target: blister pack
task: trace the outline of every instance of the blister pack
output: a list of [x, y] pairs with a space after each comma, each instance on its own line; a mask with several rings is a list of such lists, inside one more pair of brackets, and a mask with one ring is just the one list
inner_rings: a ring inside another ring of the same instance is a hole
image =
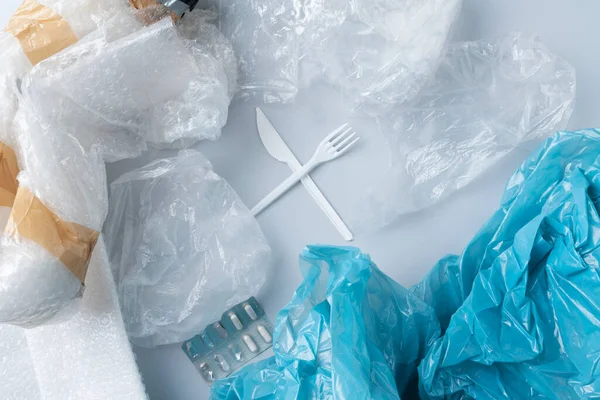
[[253, 297], [237, 305], [224, 313], [222, 319], [208, 326], [202, 333], [187, 341], [182, 346], [184, 351], [198, 370], [205, 381], [210, 384], [219, 379], [229, 376], [272, 346], [272, 336], [273, 328], [264, 311], [255, 298]]

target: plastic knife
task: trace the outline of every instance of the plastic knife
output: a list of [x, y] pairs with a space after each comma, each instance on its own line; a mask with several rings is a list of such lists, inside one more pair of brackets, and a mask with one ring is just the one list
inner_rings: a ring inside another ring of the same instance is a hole
[[[287, 163], [294, 173], [302, 168], [301, 164], [283, 140], [261, 109], [256, 109], [258, 131], [263, 145], [272, 157], [281, 162]], [[354, 237], [352, 233], [315, 183], [308, 175], [302, 179], [302, 183], [317, 203], [346, 241], [352, 241]]]

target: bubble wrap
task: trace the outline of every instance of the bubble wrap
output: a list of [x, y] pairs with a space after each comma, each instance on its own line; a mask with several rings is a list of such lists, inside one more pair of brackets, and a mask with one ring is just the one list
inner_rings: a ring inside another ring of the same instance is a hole
[[[73, 222], [100, 232], [107, 212], [107, 195], [105, 169], [101, 158], [96, 152], [87, 153], [73, 136], [66, 135], [60, 128], [43, 123], [37, 119], [36, 112], [23, 101], [15, 119], [13, 129], [18, 140], [19, 165], [21, 169], [19, 176], [20, 185], [29, 188], [44, 204], [64, 221]], [[17, 235], [13, 237], [3, 236], [0, 240], [0, 323], [8, 323], [25, 327], [32, 327], [46, 323], [51, 319], [59, 320], [72, 314], [82, 293], [81, 282], [57, 259], [44, 248], [30, 240]]]
[[126, 325], [131, 341], [139, 346], [150, 347], [185, 341], [201, 331], [212, 321], [220, 319], [223, 312], [251, 296], [257, 295], [266, 280], [269, 267], [270, 250], [257, 222], [226, 181], [213, 172], [211, 164], [202, 154], [190, 150], [181, 152], [175, 157], [158, 160], [140, 169], [127, 173], [111, 184], [110, 209], [104, 231]]
[[0, 140], [4, 141], [6, 144], [14, 146], [14, 140], [10, 140], [14, 117], [18, 108], [17, 86], [19, 81], [31, 68], [31, 64], [22, 50], [19, 41], [6, 32], [0, 31], [0, 59], [3, 59], [0, 63], [0, 136]]
[[[0, 132], [9, 132], [18, 107], [17, 88], [19, 83], [32, 67], [30, 62], [17, 39], [7, 32], [1, 31], [0, 36], [0, 77]], [[50, 7], [67, 21], [76, 35], [80, 38], [102, 26], [111, 18], [117, 15], [126, 14], [129, 7], [126, 1], [118, 0], [105, 0], [101, 1], [89, 0], [37, 0], [37, 3]]]
[[[148, 142], [158, 145], [167, 144], [182, 139], [218, 139], [222, 125], [226, 124], [229, 101], [229, 82], [223, 64], [212, 54], [219, 48], [217, 44], [209, 48], [200, 41], [182, 40], [170, 18], [166, 19], [123, 37], [117, 34], [110, 35], [112, 31], [96, 33], [39, 64], [24, 81], [23, 90], [36, 100], [38, 110], [47, 118], [62, 126], [71, 127], [70, 133], [80, 138], [83, 143], [101, 144], [104, 156], [107, 161], [138, 155], [142, 150], [140, 143]], [[202, 34], [211, 28], [199, 27], [198, 32]], [[222, 41], [220, 47], [227, 47]]]
[[51, 8], [58, 14], [67, 20], [74, 33], [80, 38], [93, 31], [102, 25], [116, 14], [128, 12], [130, 7], [126, 0], [104, 0], [100, 1], [94, 0], [35, 0], [39, 3]]
[[542, 139], [557, 131], [565, 128], [572, 112], [575, 95], [575, 71], [568, 63], [548, 50], [546, 46], [534, 37], [518, 34], [513, 34], [492, 43], [484, 41], [460, 43], [450, 47], [432, 83], [422, 91], [416, 99], [392, 115], [388, 138], [394, 164], [371, 191], [369, 199], [361, 199], [358, 214], [363, 217], [362, 224], [374, 229], [387, 224], [400, 215], [428, 207], [467, 185], [512, 150], [529, 142]]
[[415, 96], [433, 73], [441, 56], [449, 31], [459, 12], [463, 0], [331, 0], [327, 1], [307, 0], [278, 0], [266, 2], [257, 0], [239, 2], [217, 1], [221, 11], [221, 29], [233, 43], [240, 60], [240, 82], [242, 93], [256, 95], [266, 102], [288, 102], [293, 100], [299, 87], [310, 86], [314, 81], [322, 79], [337, 88], [352, 107], [364, 106], [368, 112], [381, 113], [397, 104]]
[[144, 400], [146, 396], [124, 327], [118, 304], [118, 300], [103, 241], [100, 240], [93, 255], [88, 275], [89, 282], [82, 301], [81, 310], [67, 322], [27, 330], [7, 325], [0, 325], [0, 397], [4, 400], [50, 400], [59, 399], [82, 400]]
[[0, 398], [7, 400], [34, 400], [41, 399], [40, 393], [35, 374], [33, 359], [28, 347], [25, 331], [21, 328], [13, 326], [0, 324], [0, 381], [3, 383], [0, 386]]

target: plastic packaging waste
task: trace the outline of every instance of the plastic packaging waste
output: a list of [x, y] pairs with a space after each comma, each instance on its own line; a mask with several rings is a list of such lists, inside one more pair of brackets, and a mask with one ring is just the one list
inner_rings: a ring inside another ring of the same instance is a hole
[[112, 15], [124, 12], [129, 6], [113, 0], [98, 3], [93, 1], [25, 0], [11, 18], [5, 30], [0, 33], [0, 51], [3, 61], [0, 66], [0, 129], [2, 172], [0, 180], [1, 214], [1, 228], [6, 228], [0, 240], [0, 322], [31, 328], [39, 325], [58, 321], [73, 314], [82, 295], [88, 264], [107, 210], [107, 197], [103, 162], [93, 148], [84, 149], [76, 138], [68, 135], [58, 126], [44, 120], [35, 108], [34, 101], [25, 94], [18, 98], [23, 78], [33, 66], [76, 42], [78, 38], [103, 25]]
[[218, 6], [220, 17], [219, 21], [220, 29], [231, 42], [238, 58], [239, 64], [239, 86], [241, 97], [256, 97], [266, 103], [287, 102], [293, 101], [297, 92], [298, 74], [297, 36], [295, 30], [295, 14], [292, 4], [286, 0], [275, 0], [268, 2], [253, 0], [238, 2], [226, 2], [214, 0], [210, 3]]
[[599, 195], [600, 191], [600, 130], [588, 130], [576, 132], [560, 132], [531, 155], [509, 180], [500, 208], [473, 239], [461, 256], [450, 256], [440, 261], [425, 281], [411, 291], [435, 308], [445, 333], [432, 347], [420, 366], [422, 396], [426, 398], [492, 398], [496, 399], [571, 398], [592, 398], [600, 389], [600, 374], [597, 369], [600, 346], [600, 329], [598, 304], [600, 289], [598, 274], [600, 239]]
[[182, 348], [207, 384], [211, 385], [214, 381], [230, 375], [237, 371], [267, 350], [272, 347], [272, 334], [273, 328], [264, 311], [255, 298], [251, 298], [224, 312], [221, 320], [211, 324], [200, 333], [191, 339], [183, 343]]
[[116, 15], [126, 14], [129, 7], [125, 1], [117, 0], [107, 0], [99, 2], [92, 0], [24, 0], [11, 19], [8, 25], [0, 34], [0, 57], [2, 61], [0, 65], [0, 132], [10, 132], [13, 120], [18, 108], [17, 94], [19, 90], [20, 82], [34, 65], [74, 43], [80, 38], [104, 25], [108, 20]]
[[322, 1], [302, 0], [290, 2], [285, 0], [265, 2], [253, 0], [241, 2], [216, 2], [221, 12], [220, 24], [223, 32], [232, 41], [240, 59], [240, 82], [242, 94], [256, 96], [268, 103], [293, 101], [299, 88], [310, 85], [321, 78], [338, 88], [353, 107], [366, 106], [372, 111], [379, 113], [414, 96], [435, 70], [451, 27], [462, 4], [462, 0], [434, 0], [418, 1], [396, 0], [338, 0]]
[[275, 356], [245, 368], [228, 378], [215, 382], [211, 393], [212, 399], [302, 399], [306, 398], [365, 399], [398, 399], [416, 376], [417, 365], [439, 334], [439, 326], [433, 310], [381, 272], [366, 255], [353, 248], [310, 246], [301, 254], [301, 264], [304, 280], [291, 301], [280, 313], [275, 324], [273, 339]]
[[395, 0], [355, 0], [350, 2], [344, 1], [324, 2], [304, 1], [304, 11], [298, 21], [302, 33], [301, 38], [302, 57], [301, 68], [302, 85], [306, 86], [316, 79], [321, 78], [338, 89], [352, 108], [361, 108], [368, 113], [381, 114], [414, 97], [432, 76], [442, 56], [448, 35], [461, 7], [462, 0], [433, 0], [417, 1]]
[[[248, 367], [213, 386], [212, 397], [216, 399], [265, 398], [400, 398], [410, 368], [393, 369], [394, 361], [407, 359], [397, 354], [410, 354], [411, 365], [418, 365], [419, 395], [425, 399], [465, 398], [518, 399], [556, 398], [589, 398], [600, 391], [598, 367], [600, 314], [597, 306], [600, 290], [597, 268], [600, 257], [600, 130], [559, 132], [537, 149], [509, 179], [500, 208], [482, 228], [460, 256], [451, 255], [443, 258], [423, 281], [406, 292], [373, 267], [371, 278], [362, 264], [371, 262], [363, 256], [351, 257], [357, 250], [311, 247], [301, 256], [307, 265], [305, 281], [290, 304], [279, 314], [274, 333], [275, 357]], [[377, 383], [390, 376], [396, 376], [396, 387], [385, 392], [374, 392], [382, 388]], [[372, 355], [373, 345], [384, 352], [380, 364]], [[321, 267], [329, 266], [331, 276], [321, 276]], [[388, 353], [395, 348], [413, 351], [408, 353]], [[355, 285], [364, 281], [367, 287]], [[412, 392], [408, 398], [419, 396]]]
[[568, 63], [548, 50], [539, 40], [525, 35], [513, 34], [492, 43], [483, 41], [461, 43], [450, 46], [432, 82], [414, 100], [402, 107], [391, 117], [392, 125], [386, 128], [393, 165], [368, 192], [367, 198], [361, 199], [357, 207], [361, 219], [358, 224], [371, 229], [387, 225], [400, 215], [426, 208], [464, 187], [512, 150], [543, 138], [565, 127], [572, 113], [575, 94], [575, 71]]
[[180, 34], [185, 40], [189, 41], [188, 46], [193, 52], [198, 52], [202, 54], [209, 54], [220, 62], [224, 69], [227, 79], [229, 97], [232, 98], [237, 90], [237, 82], [238, 78], [237, 61], [232, 45], [224, 35], [218, 30], [218, 13], [214, 11], [201, 9], [196, 9], [192, 12], [186, 13], [184, 18], [177, 23], [177, 27]]
[[244, 300], [257, 294], [265, 282], [269, 268], [270, 250], [257, 222], [226, 181], [213, 172], [211, 164], [201, 153], [190, 150], [181, 152], [175, 157], [158, 160], [140, 169], [127, 173], [111, 184], [110, 209], [104, 231], [128, 333], [133, 343], [145, 347], [183, 342], [197, 334], [208, 324], [220, 318], [223, 312]]
[[[231, 52], [224, 39], [216, 31], [205, 24], [196, 27], [196, 33], [187, 28], [186, 33], [191, 37], [197, 34], [196, 40], [183, 40], [169, 17], [133, 32], [122, 32], [106, 29], [92, 34], [65, 50], [38, 65], [23, 83], [23, 91], [37, 100], [37, 108], [44, 117], [62, 126], [71, 127], [71, 133], [81, 138], [84, 143], [101, 144], [107, 162], [138, 155], [146, 142], [162, 147], [176, 141], [190, 139], [217, 139], [227, 119], [230, 85], [223, 63], [213, 55], [224, 48], [227, 53]], [[118, 21], [111, 24], [124, 30], [124, 24]], [[208, 45], [211, 38], [217, 38], [218, 42]], [[226, 59], [228, 55], [222, 54], [221, 58]], [[148, 57], [153, 54], [161, 56]]]
[[71, 314], [82, 294], [87, 265], [107, 212], [107, 200], [106, 180], [103, 162], [98, 153], [85, 151], [74, 137], [65, 134], [59, 127], [42, 123], [33, 109], [22, 101], [13, 126], [15, 136], [18, 140], [19, 174], [19, 183], [15, 201], [7, 227], [0, 241], [0, 322], [27, 327], [33, 327]]
[[76, 400], [95, 399], [134, 400], [146, 399], [145, 390], [140, 377], [122, 319], [115, 287], [103, 242], [100, 240], [94, 252], [90, 266], [88, 283], [79, 311], [69, 321], [27, 330], [9, 325], [0, 325], [0, 398], [10, 400], [72, 399]]

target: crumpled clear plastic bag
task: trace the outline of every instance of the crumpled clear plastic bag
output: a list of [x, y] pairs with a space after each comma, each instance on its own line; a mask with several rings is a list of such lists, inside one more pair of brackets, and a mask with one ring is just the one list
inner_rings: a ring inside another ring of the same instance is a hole
[[519, 34], [513, 34], [494, 42], [479, 41], [454, 44], [449, 47], [432, 83], [412, 101], [402, 106], [390, 118], [393, 125], [382, 130], [388, 134], [392, 161], [392, 166], [368, 192], [367, 199], [362, 198], [357, 206], [358, 224], [369, 229], [378, 228], [388, 224], [401, 215], [428, 207], [467, 185], [509, 152], [530, 142], [539, 140], [565, 127], [572, 113], [575, 95], [575, 71], [568, 63], [548, 50], [537, 38]]
[[[66, 134], [59, 127], [40, 120], [38, 115], [26, 100], [22, 101], [13, 126], [14, 133], [18, 141], [17, 154], [21, 171], [18, 176], [20, 187], [26, 187], [47, 207], [62, 220], [80, 225], [99, 232], [107, 214], [108, 200], [104, 163], [98, 152], [85, 150], [75, 137]], [[75, 311], [83, 292], [82, 282], [54, 255], [39, 244], [25, 237], [5, 233], [0, 240], [0, 322], [26, 327], [33, 327], [66, 318]]]
[[400, 395], [416, 377], [417, 365], [439, 334], [439, 325], [433, 310], [380, 271], [369, 258], [357, 249], [316, 246], [310, 246], [301, 254], [301, 264], [304, 280], [291, 301], [279, 314], [274, 329], [274, 357], [247, 367], [228, 378], [215, 382], [212, 391], [212, 399], [356, 399], [399, 399]]
[[598, 267], [600, 263], [600, 130], [587, 130], [576, 132], [560, 132], [531, 155], [509, 180], [500, 208], [473, 239], [460, 256], [449, 256], [439, 262], [425, 281], [410, 291], [433, 306], [440, 319], [444, 334], [432, 347], [420, 366], [421, 392], [423, 398], [541, 399], [593, 398], [600, 390], [600, 373], [597, 368], [600, 351], [600, 277]]
[[432, 76], [440, 60], [451, 27], [456, 19], [462, 4], [462, 0], [355, 0], [337, 2], [335, 9], [331, 2], [318, 3], [306, 0], [304, 17], [298, 24], [304, 27], [302, 37], [302, 84], [306, 86], [321, 76], [341, 92], [345, 101], [355, 108], [361, 107], [368, 113], [381, 114], [414, 97]]
[[[121, 14], [103, 28], [91, 34], [74, 45], [37, 65], [23, 83], [23, 90], [37, 101], [36, 107], [48, 119], [62, 126], [71, 127], [72, 133], [85, 143], [102, 145], [106, 161], [113, 161], [138, 155], [145, 149], [146, 142], [161, 147], [179, 141], [190, 139], [217, 139], [227, 119], [228, 112], [230, 83], [223, 63], [214, 55], [216, 51], [228, 47], [219, 33], [206, 26], [197, 26], [197, 32], [187, 30], [188, 34], [213, 35], [195, 40], [184, 40], [169, 17], [150, 26], [137, 29], [123, 23]], [[220, 42], [207, 46], [211, 38], [221, 38]]]
[[219, 21], [220, 29], [231, 42], [238, 58], [239, 64], [239, 89], [242, 97], [257, 97], [266, 103], [285, 102], [293, 101], [297, 92], [298, 76], [297, 36], [295, 30], [295, 12], [293, 3], [288, 0], [272, 0], [268, 2], [259, 0], [231, 1], [213, 0], [218, 4], [220, 17]]
[[219, 319], [224, 311], [258, 293], [265, 282], [270, 268], [270, 250], [257, 222], [228, 183], [214, 172], [209, 161], [200, 152], [185, 150], [174, 157], [157, 160], [144, 167], [125, 174], [111, 184], [110, 210], [104, 229], [104, 233], [126, 325], [131, 341], [139, 346], [148, 347], [182, 342], [196, 335], [209, 324]]
[[232, 45], [229, 41], [220, 31], [217, 26], [219, 14], [213, 10], [206, 10], [198, 8], [193, 11], [185, 14], [185, 18], [183, 18], [178, 22], [177, 27], [180, 34], [189, 43], [188, 47], [194, 52], [200, 52], [212, 55], [216, 59], [221, 63], [227, 76], [228, 90], [229, 97], [232, 98], [237, 90], [238, 73], [237, 64], [237, 59]]
[[309, 86], [320, 77], [340, 90], [353, 107], [366, 106], [370, 112], [380, 113], [414, 96], [435, 70], [451, 27], [462, 4], [462, 0], [333, 0], [325, 1], [303, 0], [281, 0], [271, 1], [250, 0], [246, 1], [217, 1], [221, 12], [220, 23], [222, 31], [232, 41], [240, 59], [240, 82], [242, 93], [256, 96], [268, 103], [293, 101], [299, 87]]

